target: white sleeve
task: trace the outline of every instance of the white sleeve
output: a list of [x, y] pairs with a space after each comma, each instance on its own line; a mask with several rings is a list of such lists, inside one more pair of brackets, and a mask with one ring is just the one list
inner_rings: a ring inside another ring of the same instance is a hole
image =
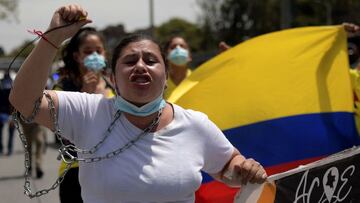
[[203, 125], [203, 133], [205, 145], [204, 146], [204, 165], [202, 170], [207, 173], [213, 174], [221, 171], [225, 165], [230, 159], [234, 151], [234, 147], [228, 140], [223, 133], [213, 122], [209, 120], [207, 116], [203, 114], [201, 121]]
[[76, 145], [79, 141], [80, 137], [88, 126], [90, 122], [89, 121], [93, 120], [96, 110], [102, 98], [102, 95], [82, 93], [78, 92], [56, 91], [58, 98], [59, 103], [58, 110], [58, 124], [61, 132], [61, 136], [68, 140]]

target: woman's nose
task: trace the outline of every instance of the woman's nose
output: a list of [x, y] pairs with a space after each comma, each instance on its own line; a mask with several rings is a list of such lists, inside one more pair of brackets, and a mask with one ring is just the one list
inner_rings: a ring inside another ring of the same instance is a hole
[[135, 69], [134, 71], [138, 73], [141, 73], [146, 72], [146, 65], [142, 59], [139, 59], [135, 65], [134, 69]]

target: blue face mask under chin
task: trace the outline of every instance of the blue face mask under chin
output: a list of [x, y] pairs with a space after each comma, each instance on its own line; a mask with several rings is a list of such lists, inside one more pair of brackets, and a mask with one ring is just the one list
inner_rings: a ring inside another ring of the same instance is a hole
[[100, 55], [96, 52], [93, 52], [93, 53], [89, 55], [84, 58], [84, 66], [90, 70], [97, 72], [101, 71], [106, 65], [104, 56]]
[[152, 114], [156, 112], [165, 107], [166, 103], [164, 99], [163, 98], [163, 94], [161, 93], [159, 97], [152, 101], [140, 107], [137, 106], [127, 101], [119, 95], [117, 95], [114, 104], [115, 109], [118, 110], [134, 115], [144, 117]]
[[189, 55], [189, 51], [185, 49], [180, 47], [181, 46], [177, 46], [175, 49], [171, 50], [169, 54], [168, 55], [167, 59], [172, 63], [176, 65], [182, 66], [183, 65], [187, 64], [188, 62]]

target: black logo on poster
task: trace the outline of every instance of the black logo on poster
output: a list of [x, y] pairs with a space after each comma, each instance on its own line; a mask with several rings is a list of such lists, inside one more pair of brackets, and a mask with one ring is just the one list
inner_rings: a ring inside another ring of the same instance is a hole
[[303, 172], [294, 174], [276, 181], [276, 194], [274, 202], [281, 203], [285, 203], [289, 202], [296, 203], [360, 203], [360, 174], [359, 169], [360, 159], [360, 155], [358, 154], [352, 157], [333, 162], [333, 163], [310, 169]]

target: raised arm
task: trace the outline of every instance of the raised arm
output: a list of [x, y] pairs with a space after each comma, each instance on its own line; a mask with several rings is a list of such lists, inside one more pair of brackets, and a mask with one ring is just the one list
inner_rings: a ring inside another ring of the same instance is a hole
[[[49, 26], [48, 30], [63, 26], [65, 26], [50, 32], [43, 36], [50, 42], [48, 42], [42, 38], [24, 62], [21, 67], [14, 81], [12, 89], [10, 93], [9, 99], [12, 105], [25, 117], [29, 117], [33, 111], [35, 103], [39, 98], [42, 98], [38, 114], [35, 118], [35, 122], [43, 125], [53, 130], [54, 128], [49, 112], [48, 103], [46, 99], [43, 95], [44, 90], [52, 62], [56, 55], [57, 51], [57, 47], [59, 47], [64, 40], [71, 37], [84, 25], [92, 21], [87, 19], [86, 20], [87, 12], [78, 5], [73, 4], [61, 7], [55, 11]], [[57, 112], [58, 101], [56, 93], [52, 91], [47, 91], [51, 96], [55, 103], [55, 109]]]

